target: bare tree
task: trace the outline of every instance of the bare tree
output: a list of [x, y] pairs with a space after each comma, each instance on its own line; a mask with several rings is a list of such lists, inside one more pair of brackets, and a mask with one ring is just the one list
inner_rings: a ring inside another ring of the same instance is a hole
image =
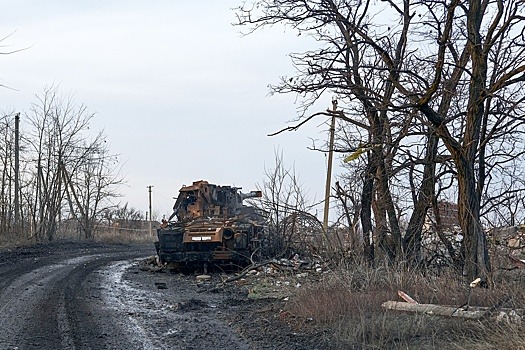
[[14, 144], [14, 113], [2, 114], [0, 117], [0, 132], [2, 140], [0, 144], [0, 166], [1, 176], [0, 199], [0, 234], [5, 235], [11, 232], [14, 216], [13, 207], [14, 209], [13, 197], [14, 185], [13, 180]]
[[107, 210], [112, 206], [111, 199], [119, 196], [116, 190], [117, 186], [123, 182], [119, 169], [118, 161], [116, 155], [112, 155], [106, 145], [105, 137], [101, 133], [93, 140], [86, 143], [85, 147], [81, 149], [78, 159], [77, 165], [73, 167], [70, 171], [62, 163], [62, 175], [66, 184], [66, 195], [70, 211], [69, 215], [77, 220], [84, 234], [84, 238], [91, 239], [94, 237], [96, 225]]
[[306, 253], [309, 249], [309, 241], [316, 237], [323, 227], [317, 218], [309, 213], [312, 208], [305, 196], [305, 191], [301, 185], [293, 167], [289, 168], [285, 167], [282, 153], [276, 152], [274, 168], [265, 170], [265, 178], [261, 187], [263, 195], [261, 200], [253, 201], [254, 206], [264, 213], [267, 220], [268, 228], [266, 236], [265, 254], [271, 256], [278, 256], [289, 255], [296, 252]]
[[[20, 49], [11, 49], [9, 50], [5, 48], [10, 46], [9, 44], [5, 43], [7, 39], [11, 37], [15, 32], [16, 31], [14, 31], [9, 34], [0, 38], [0, 56], [4, 55], [8, 55], [21, 51], [28, 49], [28, 47]], [[7, 86], [5, 86], [7, 85], [0, 84], [0, 87], [5, 88], [11, 88]]]
[[122, 222], [127, 223], [131, 221], [139, 221], [144, 220], [144, 214], [140, 211], [135, 208], [129, 206], [129, 203], [124, 203], [122, 206], [121, 204], [114, 206], [105, 208], [103, 211], [103, 217], [108, 222], [108, 226], [115, 222]]
[[[285, 93], [289, 92], [302, 94], [306, 99], [305, 107], [310, 106], [321, 93], [331, 89], [348, 107], [336, 113], [337, 117], [347, 123], [344, 137], [354, 143], [346, 145], [349, 151], [358, 151], [365, 149], [366, 166], [363, 171], [361, 191], [360, 216], [365, 254], [370, 261], [374, 260], [374, 239], [384, 248], [393, 249], [389, 254], [400, 259], [404, 257], [404, 242], [402, 238], [396, 206], [391, 189], [390, 180], [393, 174], [394, 159], [413, 119], [413, 114], [391, 109], [396, 98], [395, 89], [391, 82], [384, 79], [387, 70], [381, 66], [381, 55], [373, 50], [364, 51], [362, 40], [355, 34], [345, 29], [343, 23], [339, 22], [342, 18], [350, 18], [365, 25], [366, 16], [348, 8], [346, 12], [347, 17], [343, 17], [335, 3], [318, 1], [307, 3], [300, 1], [281, 1], [273, 2], [259, 1], [257, 7], [262, 13], [259, 17], [256, 9], [248, 6], [239, 8], [239, 24], [252, 24], [256, 28], [269, 24], [281, 23], [289, 24], [301, 33], [305, 33], [326, 44], [321, 49], [300, 54], [292, 54], [292, 59], [299, 73], [296, 77], [283, 79], [280, 85], [273, 87], [274, 91]], [[403, 47], [394, 47], [400, 66], [402, 63]], [[384, 244], [388, 237], [392, 237], [393, 246]]]
[[[433, 1], [417, 2], [388, 0], [380, 3], [356, 0], [288, 0], [261, 1], [238, 8], [239, 25], [250, 25], [252, 30], [280, 23], [292, 27], [301, 34], [308, 34], [322, 44], [320, 49], [291, 56], [298, 71], [297, 77], [283, 79], [273, 91], [298, 93], [304, 95], [307, 107], [327, 90], [347, 98], [347, 103], [358, 101], [367, 120], [369, 137], [364, 143], [369, 145], [367, 170], [362, 195], [361, 222], [365, 235], [372, 231], [371, 209], [375, 184], [381, 197], [374, 211], [378, 222], [388, 221], [390, 233], [396, 242], [396, 256], [404, 249], [390, 189], [390, 156], [396, 156], [396, 149], [389, 150], [400, 138], [392, 134], [395, 116], [403, 116], [404, 124], [410, 124], [412, 115], [423, 115], [432, 135], [437, 135], [448, 151], [455, 167], [458, 191], [459, 219], [464, 236], [463, 263], [465, 274], [470, 278], [487, 276], [490, 269], [485, 235], [481, 225], [481, 197], [485, 190], [487, 143], [498, 138], [498, 133], [510, 118], [517, 122], [523, 102], [522, 89], [525, 67], [519, 58], [524, 56], [523, 19], [524, 2], [520, 1]], [[421, 192], [421, 208], [428, 208], [428, 188], [423, 186]], [[417, 245], [417, 235], [408, 235], [408, 245]], [[398, 134], [402, 137], [403, 127], [399, 125]], [[420, 227], [415, 221], [410, 227]]]
[[27, 116], [30, 125], [25, 137], [27, 148], [25, 155], [27, 163], [33, 164], [33, 171], [27, 175], [29, 179], [26, 191], [35, 194], [26, 196], [30, 208], [32, 231], [37, 240], [47, 239], [52, 240], [56, 234], [60, 222], [68, 217], [77, 221], [86, 238], [92, 238], [94, 225], [107, 204], [106, 202], [117, 195], [114, 188], [123, 181], [116, 166], [116, 156], [110, 154], [106, 144], [105, 136], [100, 133], [90, 140], [89, 131], [89, 123], [93, 116], [84, 105], [76, 105], [71, 97], [62, 97], [55, 87], [45, 89], [31, 109], [31, 114]]

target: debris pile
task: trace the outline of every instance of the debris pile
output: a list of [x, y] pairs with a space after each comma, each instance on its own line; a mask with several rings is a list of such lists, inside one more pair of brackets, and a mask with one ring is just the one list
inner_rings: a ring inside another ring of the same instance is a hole
[[151, 256], [139, 261], [138, 265], [139, 269], [143, 271], [158, 272], [163, 270], [164, 266], [164, 265], [159, 262], [158, 256]]
[[525, 253], [525, 225], [517, 225], [519, 226], [514, 226], [495, 228], [489, 231], [488, 234], [490, 241], [497, 246], [504, 247], [508, 249], [515, 254], [521, 254]]

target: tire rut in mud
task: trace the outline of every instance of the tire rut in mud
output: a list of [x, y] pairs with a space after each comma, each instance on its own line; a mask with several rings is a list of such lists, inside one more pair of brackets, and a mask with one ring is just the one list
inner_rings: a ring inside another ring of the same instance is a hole
[[[119, 321], [119, 327], [128, 327], [128, 339], [134, 339], [138, 349], [211, 349], [234, 350], [253, 349], [249, 342], [241, 336], [239, 332], [228, 323], [224, 321], [222, 316], [229, 308], [224, 306], [228, 296], [217, 294], [200, 294], [195, 284], [192, 276], [183, 277], [165, 273], [149, 273], [137, 270], [137, 262], [123, 262], [115, 264], [101, 271], [106, 282], [101, 284], [108, 290], [104, 293], [106, 303], [116, 313], [124, 315]], [[159, 285], [163, 286], [160, 290]]]
[[137, 257], [145, 257], [154, 253], [153, 247], [139, 247], [86, 245], [80, 249], [67, 245], [54, 247], [31, 248], [28, 253], [13, 251], [6, 254], [0, 250], [0, 349], [171, 349], [219, 349], [223, 350], [268, 349], [327, 349], [331, 347], [321, 345], [317, 336], [301, 336], [285, 324], [279, 322], [278, 317], [282, 302], [275, 300], [248, 300], [246, 288], [232, 284], [225, 288], [211, 288], [225, 276], [213, 273], [211, 281], [203, 283], [196, 280], [196, 276], [168, 273], [152, 273], [139, 270]]
[[[8, 264], [4, 258], [0, 267], [0, 275], [4, 276], [0, 291], [0, 349], [83, 349], [132, 348], [118, 333], [118, 329], [113, 326], [112, 315], [98, 311], [104, 309], [97, 306], [97, 301], [101, 300], [99, 287], [87, 285], [96, 271], [117, 260], [147, 255], [143, 251], [126, 251], [130, 248], [116, 247], [117, 251], [86, 255], [86, 252], [68, 252], [68, 254], [57, 254], [53, 257], [24, 259], [23, 257], [14, 264]], [[81, 256], [67, 259], [60, 255], [76, 255]]]

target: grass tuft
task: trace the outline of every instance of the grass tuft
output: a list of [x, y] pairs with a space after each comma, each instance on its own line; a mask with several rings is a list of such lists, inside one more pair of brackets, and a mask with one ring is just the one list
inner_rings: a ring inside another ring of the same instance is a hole
[[[335, 349], [428, 349], [445, 348], [468, 349], [525, 349], [525, 330], [523, 326], [503, 322], [497, 323], [492, 320], [474, 321], [385, 310], [380, 305], [387, 300], [400, 300], [396, 291], [402, 290], [421, 303], [427, 303], [460, 306], [468, 300], [468, 283], [459, 276], [455, 270], [434, 272], [409, 269], [404, 266], [371, 268], [363, 264], [343, 267], [332, 273], [323, 275], [321, 281], [313, 281], [296, 290], [286, 307], [286, 312], [292, 316], [297, 327], [311, 327], [329, 330], [325, 334]], [[493, 306], [505, 299], [504, 307], [525, 308], [525, 293], [517, 280], [500, 279], [492, 289], [476, 289], [472, 291], [471, 305], [482, 306]]]

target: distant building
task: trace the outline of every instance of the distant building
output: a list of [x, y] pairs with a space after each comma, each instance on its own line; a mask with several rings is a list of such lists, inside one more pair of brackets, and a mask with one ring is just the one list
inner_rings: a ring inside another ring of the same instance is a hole
[[[449, 232], [454, 230], [459, 227], [458, 210], [458, 204], [441, 200], [437, 204], [438, 211], [441, 222], [441, 227], [442, 231]], [[427, 214], [425, 222], [425, 230], [430, 231], [434, 230], [437, 224], [436, 221], [436, 217], [432, 208], [431, 207]]]
[[437, 263], [443, 263], [449, 261], [450, 257], [449, 250], [445, 245], [441, 238], [444, 237], [453, 246], [456, 251], [460, 249], [463, 238], [459, 225], [458, 214], [458, 205], [454, 203], [441, 200], [437, 202], [437, 207], [441, 225], [440, 230], [443, 236], [436, 235], [437, 229], [436, 216], [432, 207], [428, 210], [424, 226], [422, 238], [422, 253], [423, 259]]

